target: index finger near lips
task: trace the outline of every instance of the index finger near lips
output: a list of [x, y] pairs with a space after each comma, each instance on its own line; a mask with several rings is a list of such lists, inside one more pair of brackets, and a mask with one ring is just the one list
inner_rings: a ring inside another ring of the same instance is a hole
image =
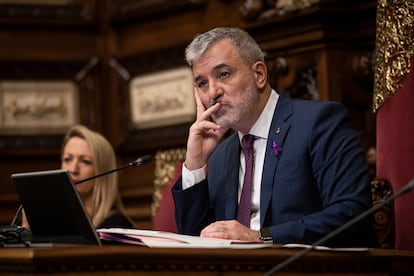
[[206, 108], [202, 102], [200, 97], [196, 89], [195, 90], [195, 96], [197, 108], [197, 121], [206, 120], [210, 121], [210, 117], [212, 116], [214, 112], [218, 111], [220, 107], [219, 108], [220, 104], [219, 103], [213, 104], [215, 105], [208, 107], [210, 108]]
[[202, 102], [197, 90], [195, 89], [194, 88], [194, 93], [195, 97], [197, 112], [197, 120], [199, 119], [201, 115], [206, 109]]

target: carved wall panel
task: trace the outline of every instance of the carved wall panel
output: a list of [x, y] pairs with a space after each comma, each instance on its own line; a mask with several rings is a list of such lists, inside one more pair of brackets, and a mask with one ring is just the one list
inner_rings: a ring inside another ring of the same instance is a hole
[[18, 25], [31, 24], [41, 25], [42, 24], [57, 24], [75, 26], [85, 25], [87, 23], [96, 23], [97, 16], [96, 11], [96, 4], [95, 0], [24, 0], [0, 0], [0, 22], [8, 24]]
[[310, 99], [320, 99], [317, 83], [317, 60], [313, 59], [299, 59], [280, 57], [268, 59], [267, 63], [269, 68], [269, 78], [273, 88], [278, 90], [288, 92], [293, 98]]
[[165, 16], [167, 15], [190, 10], [196, 8], [202, 8], [206, 4], [207, 0], [160, 0], [156, 1], [152, 0], [142, 0], [138, 1], [134, 0], [121, 0], [112, 2], [112, 19], [114, 23], [120, 24], [124, 24], [130, 21], [141, 21], [153, 18], [161, 15]]
[[117, 133], [116, 137], [112, 138], [119, 151], [124, 152], [151, 151], [160, 148], [167, 148], [185, 144], [188, 128], [191, 122], [189, 119], [185, 122], [165, 125], [161, 127], [153, 126], [149, 128], [145, 128], [137, 129], [131, 119], [133, 115], [131, 111], [130, 85], [133, 78], [137, 78], [171, 70], [169, 71], [187, 67], [184, 61], [183, 50], [184, 46], [175, 48], [157, 51], [143, 55], [129, 57], [117, 61], [120, 67], [128, 73], [129, 78], [124, 78], [122, 74], [117, 73], [114, 81], [117, 87], [116, 92], [112, 93], [111, 97], [117, 105], [117, 109], [122, 111], [114, 116], [112, 128], [112, 133]]
[[[3, 153], [11, 151], [17, 151], [27, 148], [60, 148], [61, 141], [60, 140], [63, 133], [62, 128], [70, 124], [79, 122], [92, 127], [96, 126], [96, 118], [99, 114], [96, 105], [97, 96], [95, 91], [96, 85], [92, 71], [85, 72], [84, 64], [75, 63], [71, 64], [64, 64], [60, 63], [56, 64], [50, 63], [35, 64], [16, 63], [12, 64], [2, 63], [0, 71], [0, 75], [4, 78], [1, 82], [8, 81], [9, 84], [15, 84], [15, 88], [20, 86], [24, 93], [31, 93], [30, 87], [23, 87], [31, 84], [26, 81], [29, 80], [36, 86], [31, 89], [40, 89], [41, 94], [48, 93], [52, 93], [56, 100], [73, 101], [72, 106], [73, 110], [70, 118], [54, 131], [53, 129], [48, 131], [43, 128], [35, 128], [25, 135], [25, 133], [5, 130], [0, 132], [0, 149]], [[8, 91], [3, 85], [3, 96], [5, 95], [12, 99], [12, 95], [22, 91]], [[14, 110], [3, 110], [3, 120], [7, 119], [8, 113]], [[48, 104], [53, 104], [53, 100], [49, 95], [45, 95], [48, 101], [52, 101]], [[64, 86], [60, 90], [62, 94], [59, 93], [59, 83]], [[29, 108], [35, 108], [34, 103], [26, 107]], [[3, 104], [7, 104], [7, 99], [3, 98]], [[19, 97], [21, 101], [21, 95], [15, 95]]]

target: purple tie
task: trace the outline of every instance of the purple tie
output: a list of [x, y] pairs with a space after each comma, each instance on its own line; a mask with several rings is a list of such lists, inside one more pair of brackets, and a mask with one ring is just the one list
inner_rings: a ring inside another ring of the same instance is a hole
[[252, 184], [253, 168], [254, 156], [253, 145], [255, 137], [249, 134], [242, 137], [242, 147], [244, 152], [245, 158], [245, 173], [243, 185], [238, 209], [237, 220], [241, 223], [250, 228], [251, 208], [251, 196]]

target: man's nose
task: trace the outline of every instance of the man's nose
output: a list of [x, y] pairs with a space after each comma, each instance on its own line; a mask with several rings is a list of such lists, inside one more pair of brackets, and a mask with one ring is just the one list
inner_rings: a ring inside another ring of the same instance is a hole
[[219, 99], [222, 95], [223, 94], [223, 90], [221, 86], [217, 82], [213, 81], [212, 80], [209, 84], [209, 93], [210, 105], [214, 105]]

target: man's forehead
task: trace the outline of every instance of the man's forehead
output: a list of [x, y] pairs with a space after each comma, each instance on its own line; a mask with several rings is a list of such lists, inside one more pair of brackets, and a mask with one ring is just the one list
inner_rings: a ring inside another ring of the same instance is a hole
[[[194, 76], [201, 74], [207, 74], [219, 70], [223, 68], [230, 68], [238, 65], [241, 60], [240, 54], [239, 54], [234, 46], [228, 47], [228, 43], [227, 45], [224, 44], [220, 45], [217, 43], [203, 54], [200, 58], [194, 61], [192, 68]], [[230, 42], [226, 42], [231, 44]]]

